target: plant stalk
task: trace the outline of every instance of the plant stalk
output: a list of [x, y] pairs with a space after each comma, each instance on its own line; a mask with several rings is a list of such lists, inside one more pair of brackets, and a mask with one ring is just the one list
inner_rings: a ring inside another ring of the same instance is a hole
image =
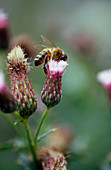
[[27, 137], [31, 151], [33, 158], [34, 163], [35, 165], [35, 169], [37, 169], [37, 159], [35, 150], [34, 143], [33, 143], [29, 128], [28, 124], [28, 120], [27, 119], [23, 119], [18, 112], [14, 112], [14, 113], [19, 119], [23, 125], [26, 133], [27, 135]]
[[34, 144], [36, 148], [37, 139], [41, 128], [44, 120], [47, 114], [50, 109], [51, 108], [46, 108], [46, 109], [43, 114], [38, 127], [34, 140]]

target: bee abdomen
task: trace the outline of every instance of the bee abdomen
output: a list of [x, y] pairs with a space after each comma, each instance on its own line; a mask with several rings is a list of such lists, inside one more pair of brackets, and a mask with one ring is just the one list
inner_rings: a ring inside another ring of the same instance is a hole
[[45, 57], [47, 53], [47, 51], [43, 50], [45, 51], [41, 51], [36, 57], [34, 61], [35, 66], [41, 65], [44, 61], [45, 59]]

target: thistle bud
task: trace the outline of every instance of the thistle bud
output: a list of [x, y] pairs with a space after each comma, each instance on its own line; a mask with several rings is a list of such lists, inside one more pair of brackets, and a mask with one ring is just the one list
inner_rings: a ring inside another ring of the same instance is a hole
[[1, 110], [5, 113], [10, 113], [14, 112], [17, 108], [17, 101], [14, 96], [11, 92], [6, 85], [5, 80], [5, 79], [4, 75], [2, 71], [0, 71], [0, 110]]
[[23, 118], [27, 118], [33, 113], [34, 113], [37, 107], [37, 105], [36, 96], [31, 84], [31, 83], [28, 76], [30, 69], [30, 64], [26, 61], [28, 60], [24, 58], [24, 54], [22, 49], [18, 46], [19, 47], [15, 47], [8, 55], [7, 60], [8, 73], [9, 72], [11, 79], [11, 89], [13, 94], [14, 94], [18, 101], [19, 107], [18, 105], [18, 110]]
[[107, 70], [105, 70], [98, 73], [97, 75], [97, 79], [102, 85], [106, 92], [108, 96], [110, 105], [111, 105], [111, 69]]
[[60, 152], [54, 148], [48, 147], [42, 147], [38, 152], [38, 160], [40, 165], [42, 166], [43, 170], [67, 170], [67, 163], [64, 156], [62, 152]]
[[67, 62], [65, 61], [61, 61], [57, 62], [59, 61], [50, 60], [48, 63], [48, 69], [46, 73], [45, 83], [44, 84], [41, 95], [42, 100], [44, 104], [48, 107], [52, 107], [60, 102], [62, 93], [61, 86], [62, 74], [64, 70], [67, 65]]
[[0, 49], [7, 49], [9, 45], [10, 35], [10, 31], [8, 22], [8, 18], [7, 14], [4, 13], [2, 9], [0, 9]]

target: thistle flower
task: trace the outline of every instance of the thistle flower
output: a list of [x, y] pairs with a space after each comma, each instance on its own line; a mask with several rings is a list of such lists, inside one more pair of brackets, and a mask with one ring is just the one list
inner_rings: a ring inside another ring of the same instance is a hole
[[45, 83], [44, 84], [41, 95], [42, 100], [44, 104], [48, 107], [52, 107], [60, 102], [62, 93], [61, 87], [62, 73], [63, 73], [66, 66], [67, 66], [67, 62], [65, 61], [61, 61], [57, 62], [59, 61], [50, 60], [48, 63], [48, 69], [46, 73]]
[[23, 50], [25, 55], [25, 58], [31, 59], [34, 55], [34, 44], [35, 44], [32, 38], [28, 35], [22, 35], [18, 36], [12, 39], [10, 43], [9, 52], [16, 46], [20, 46]]
[[0, 10], [0, 49], [7, 49], [9, 45], [10, 37], [10, 31], [8, 21], [8, 17], [6, 13], [4, 13], [4, 12], [1, 8]]
[[5, 79], [4, 75], [2, 71], [0, 71], [0, 110], [1, 110], [5, 113], [10, 113], [14, 112], [17, 108], [17, 101], [14, 96], [11, 92], [6, 85], [5, 80]]
[[67, 163], [63, 154], [63, 153], [54, 148], [50, 147], [44, 147], [40, 148], [40, 149], [37, 154], [38, 156], [38, 161], [41, 166], [42, 166], [43, 170], [67, 170]]
[[23, 118], [27, 118], [33, 113], [34, 113], [37, 107], [37, 105], [36, 96], [29, 79], [28, 75], [30, 71], [30, 65], [27, 61], [24, 56], [23, 50], [18, 46], [13, 49], [12, 50], [8, 55], [7, 58], [7, 63], [8, 71], [10, 75], [11, 79], [11, 88], [12, 92], [16, 97], [18, 101], [19, 105], [18, 110]]
[[97, 76], [97, 80], [101, 83], [107, 94], [109, 99], [110, 104], [111, 102], [111, 69], [107, 70], [105, 70], [98, 73]]

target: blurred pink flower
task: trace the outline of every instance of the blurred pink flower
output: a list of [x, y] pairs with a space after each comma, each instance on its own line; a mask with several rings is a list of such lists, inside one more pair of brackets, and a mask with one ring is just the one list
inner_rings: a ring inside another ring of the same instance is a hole
[[108, 96], [110, 106], [111, 104], [111, 69], [106, 70], [102, 71], [97, 74], [97, 80], [101, 83], [107, 94]]
[[111, 87], [111, 69], [106, 70], [102, 71], [97, 74], [97, 79], [103, 86], [106, 90], [110, 89]]
[[17, 101], [14, 96], [11, 92], [6, 85], [5, 81], [5, 77], [2, 71], [0, 71], [0, 110], [1, 110], [5, 113], [10, 113], [14, 112], [17, 108]]
[[0, 48], [3, 49], [7, 49], [9, 45], [10, 37], [10, 32], [8, 20], [8, 15], [5, 13], [4, 12], [1, 8], [0, 10]]

